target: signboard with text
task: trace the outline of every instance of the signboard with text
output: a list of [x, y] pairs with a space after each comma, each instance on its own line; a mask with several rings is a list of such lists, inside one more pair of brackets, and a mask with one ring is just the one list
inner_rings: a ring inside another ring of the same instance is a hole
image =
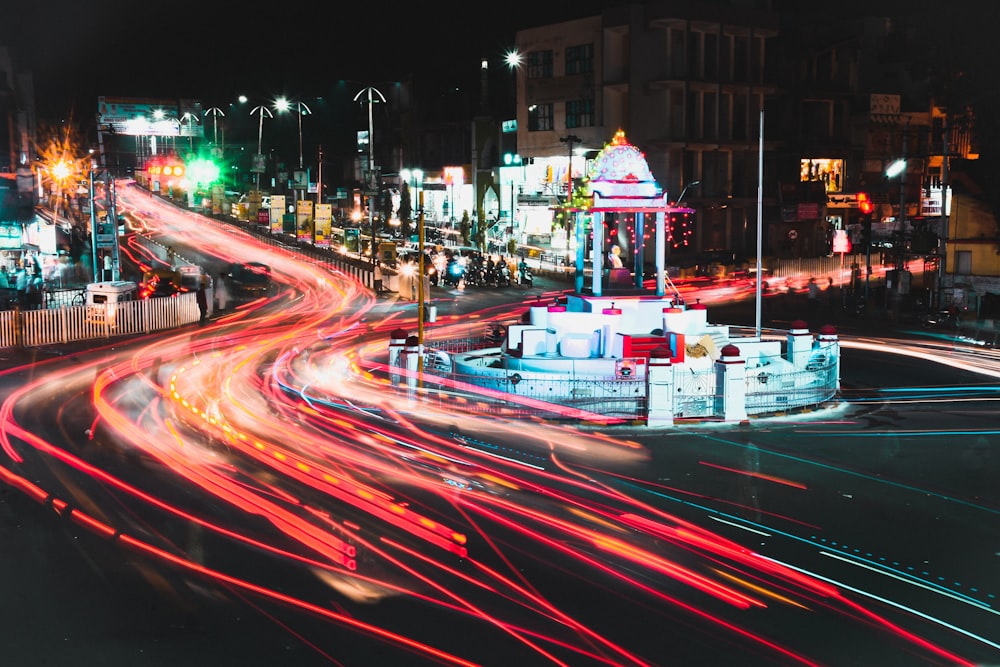
[[275, 234], [283, 232], [283, 216], [285, 212], [286, 200], [285, 195], [272, 195], [270, 202], [271, 206], [270, 231]]
[[297, 238], [301, 241], [312, 242], [313, 238], [313, 227], [314, 223], [313, 212], [313, 202], [310, 200], [300, 200], [296, 202], [296, 211], [295, 218], [296, 222]]
[[154, 136], [193, 137], [204, 136], [201, 120], [202, 104], [199, 100], [114, 97], [98, 96], [97, 115], [99, 131], [118, 135], [137, 136]]
[[315, 204], [315, 237], [314, 242], [317, 248], [330, 248], [331, 241], [332, 213], [332, 204]]

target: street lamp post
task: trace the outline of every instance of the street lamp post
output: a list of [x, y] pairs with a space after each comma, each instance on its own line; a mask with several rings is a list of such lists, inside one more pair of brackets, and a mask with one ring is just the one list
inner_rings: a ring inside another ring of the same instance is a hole
[[189, 142], [189, 149], [193, 151], [193, 132], [190, 130], [194, 122], [200, 123], [201, 122], [200, 118], [195, 114], [190, 112], [185, 112], [182, 116], [181, 121], [187, 121]]
[[[907, 171], [907, 134], [903, 131], [902, 138], [902, 156], [887, 167], [885, 174], [888, 178], [899, 177], [900, 188], [899, 215], [897, 226], [899, 236], [898, 243], [900, 253], [896, 263], [896, 278], [895, 289], [898, 296], [903, 272], [903, 266], [905, 262], [905, 242], [906, 185]], [[890, 295], [887, 283], [885, 293], [885, 307], [888, 308]]]
[[687, 190], [692, 187], [700, 186], [700, 180], [695, 180], [686, 184], [683, 188], [680, 195], [676, 201], [674, 206], [679, 206], [685, 195]]
[[219, 107], [211, 107], [205, 111], [205, 115], [209, 115], [213, 116], [213, 147], [218, 146], [218, 116], [225, 116], [225, 113]]
[[561, 137], [559, 141], [568, 145], [569, 160], [567, 174], [567, 202], [571, 201], [573, 196], [572, 191], [572, 173], [573, 151], [574, 146], [582, 142], [582, 139], [575, 135], [571, 134], [565, 137]]
[[264, 117], [273, 118], [273, 115], [269, 108], [263, 105], [259, 105], [251, 110], [250, 114], [251, 116], [256, 112], [259, 116], [258, 145], [258, 150], [256, 158], [258, 163], [254, 165], [256, 189], [260, 190], [260, 178], [261, 168], [263, 164], [262, 145], [262, 130]]
[[374, 193], [377, 193], [377, 179], [374, 167], [373, 107], [374, 103], [378, 102], [387, 103], [384, 95], [376, 88], [370, 86], [356, 93], [354, 102], [362, 101], [368, 105], [368, 206], [372, 240], [371, 257], [373, 264], [377, 263], [377, 241], [374, 217]]
[[[304, 102], [298, 101], [295, 104], [298, 120], [299, 159], [299, 168], [303, 169], [303, 151], [302, 128], [302, 116], [312, 114], [311, 110]], [[276, 109], [280, 112], [284, 112], [290, 110], [292, 104], [285, 98], [280, 98], [274, 102]]]

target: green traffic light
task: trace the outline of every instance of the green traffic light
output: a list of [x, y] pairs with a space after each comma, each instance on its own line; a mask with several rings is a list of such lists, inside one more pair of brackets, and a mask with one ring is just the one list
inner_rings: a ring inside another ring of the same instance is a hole
[[199, 185], [208, 185], [220, 179], [220, 169], [213, 161], [203, 158], [199, 158], [188, 164], [187, 169], [188, 178]]

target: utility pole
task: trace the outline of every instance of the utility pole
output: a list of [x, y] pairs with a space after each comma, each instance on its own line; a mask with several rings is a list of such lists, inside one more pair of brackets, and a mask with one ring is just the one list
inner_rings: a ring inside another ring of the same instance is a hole
[[323, 155], [322, 146], [319, 144], [318, 151], [318, 165], [317, 188], [317, 196], [316, 203], [318, 204], [322, 203], [322, 177]]
[[568, 156], [569, 158], [567, 174], [567, 204], [572, 200], [572, 174], [573, 152], [574, 146], [581, 143], [582, 139], [575, 135], [571, 134], [565, 137], [561, 137], [559, 141], [568, 145]]

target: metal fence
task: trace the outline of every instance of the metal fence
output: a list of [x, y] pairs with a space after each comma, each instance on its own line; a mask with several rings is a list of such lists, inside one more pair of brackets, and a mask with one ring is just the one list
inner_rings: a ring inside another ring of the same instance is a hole
[[[532, 373], [528, 378], [504, 369], [502, 356], [489, 363], [494, 372], [487, 375], [464, 376], [454, 371], [453, 355], [499, 347], [503, 323], [486, 323], [468, 327], [464, 334], [444, 340], [427, 342], [424, 359], [425, 382], [435, 375], [491, 390], [485, 398], [477, 396], [477, 406], [482, 411], [515, 416], [586, 419], [582, 411], [625, 420], [645, 419], [649, 402], [645, 378], [596, 377], [589, 375]], [[782, 367], [776, 364], [748, 369], [745, 385], [745, 407], [748, 415], [778, 414], [793, 409], [822, 404], [836, 397], [838, 386], [837, 359], [822, 355], [814, 358], [805, 369]], [[674, 416], [678, 418], [704, 418], [722, 414], [724, 397], [718, 383], [718, 370], [713, 367], [702, 369], [677, 369], [672, 387]]]
[[271, 232], [268, 226], [242, 221], [219, 215], [206, 218], [221, 226], [231, 226], [238, 227], [251, 234], [264, 244], [272, 248], [287, 250], [308, 258], [324, 268], [339, 271], [355, 279], [369, 289], [378, 291], [382, 287], [376, 284], [375, 267], [369, 259], [353, 255], [344, 255], [330, 248], [319, 248], [311, 243], [297, 240], [294, 236], [283, 232]]

